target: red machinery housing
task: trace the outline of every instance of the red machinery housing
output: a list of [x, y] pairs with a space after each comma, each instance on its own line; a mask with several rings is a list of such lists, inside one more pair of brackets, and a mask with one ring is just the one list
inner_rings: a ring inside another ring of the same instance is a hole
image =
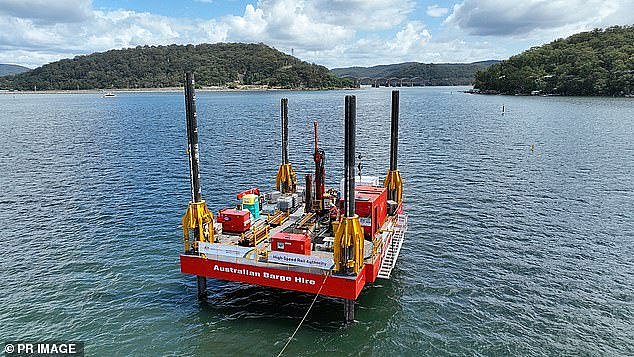
[[238, 200], [241, 200], [244, 195], [249, 194], [254, 194], [259, 196], [260, 195], [260, 191], [258, 187], [254, 187], [254, 188], [243, 191], [237, 194], [237, 196], [236, 196]]
[[383, 187], [367, 186], [356, 186], [355, 191], [355, 212], [359, 217], [360, 222], [366, 236], [372, 237], [383, 224], [387, 216], [387, 189]]
[[250, 212], [247, 210], [223, 209], [219, 211], [217, 221], [222, 224], [222, 228], [224, 232], [238, 233], [242, 233], [246, 231], [251, 227]]
[[296, 234], [283, 232], [279, 232], [271, 236], [271, 249], [275, 251], [307, 255], [310, 255], [311, 251], [311, 238], [304, 234]]

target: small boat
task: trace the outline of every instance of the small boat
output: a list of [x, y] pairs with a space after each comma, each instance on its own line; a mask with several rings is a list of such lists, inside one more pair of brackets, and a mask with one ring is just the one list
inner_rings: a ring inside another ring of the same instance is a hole
[[112, 92], [107, 92], [102, 96], [105, 97], [115, 97], [116, 95]]

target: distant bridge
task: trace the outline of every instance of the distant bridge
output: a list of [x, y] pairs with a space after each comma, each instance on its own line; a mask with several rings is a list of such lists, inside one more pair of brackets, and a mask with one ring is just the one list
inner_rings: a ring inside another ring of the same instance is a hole
[[356, 86], [365, 85], [370, 85], [373, 87], [403, 87], [424, 86], [431, 85], [431, 80], [427, 78], [419, 77], [406, 77], [402, 78], [394, 77], [357, 77], [346, 75], [341, 77], [353, 80]]

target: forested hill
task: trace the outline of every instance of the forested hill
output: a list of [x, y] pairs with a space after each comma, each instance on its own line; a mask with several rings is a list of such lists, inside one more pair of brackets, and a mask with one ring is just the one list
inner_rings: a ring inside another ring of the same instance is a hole
[[327, 88], [346, 87], [353, 84], [350, 80], [342, 79], [333, 74], [325, 67], [305, 62], [262, 44], [220, 43], [214, 44], [154, 46], [141, 46], [129, 49], [115, 50], [67, 59], [51, 63], [22, 74], [0, 78], [0, 89], [37, 90], [119, 88], [154, 88], [182, 86], [185, 70], [194, 70], [197, 86], [223, 86], [236, 87], [240, 85], [257, 85], [286, 88]]
[[602, 30], [598, 29], [573, 35], [565, 39], [559, 39], [548, 44], [530, 49], [477, 73], [474, 87], [485, 92], [508, 94], [528, 94], [533, 93], [561, 95], [618, 96], [634, 94], [634, 26], [616, 26]]
[[10, 75], [15, 74], [22, 73], [30, 70], [29, 68], [17, 65], [9, 64], [0, 64], [0, 76]]
[[419, 83], [427, 85], [469, 85], [473, 84], [474, 76], [476, 72], [498, 62], [493, 60], [470, 63], [452, 63], [428, 64], [416, 62], [410, 62], [386, 65], [381, 65], [370, 67], [358, 67], [338, 68], [332, 69], [332, 72], [340, 76], [351, 77], [358, 79], [388, 79], [392, 78], [405, 79], [411, 79]]

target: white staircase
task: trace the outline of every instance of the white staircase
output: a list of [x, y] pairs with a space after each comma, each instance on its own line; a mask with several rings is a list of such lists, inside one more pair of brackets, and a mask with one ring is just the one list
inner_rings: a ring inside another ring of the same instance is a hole
[[377, 277], [379, 278], [388, 279], [396, 263], [403, 243], [405, 233], [407, 230], [407, 215], [402, 214], [397, 216], [397, 218], [392, 239], [390, 243], [386, 249], [385, 256], [383, 260]]

